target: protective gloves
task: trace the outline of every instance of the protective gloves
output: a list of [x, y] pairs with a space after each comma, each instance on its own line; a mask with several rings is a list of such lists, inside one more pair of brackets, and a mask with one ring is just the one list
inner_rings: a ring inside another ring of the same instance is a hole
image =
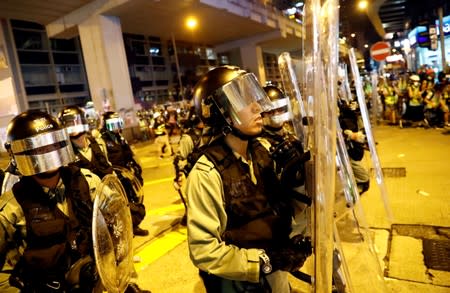
[[276, 163], [278, 173], [280, 177], [281, 185], [286, 188], [290, 188], [300, 186], [304, 184], [305, 176], [304, 163], [310, 159], [310, 152], [304, 152], [300, 141], [296, 139], [288, 139], [275, 146], [271, 146], [270, 152], [271, 156]]
[[311, 239], [302, 235], [297, 235], [291, 239], [286, 245], [272, 249], [268, 249], [267, 252], [272, 267], [272, 271], [280, 270], [290, 272], [298, 271], [303, 265], [307, 258], [312, 252]]
[[350, 139], [360, 143], [364, 143], [366, 138], [366, 137], [361, 131], [355, 132], [352, 131], [347, 129], [348, 130], [344, 130], [344, 134]]

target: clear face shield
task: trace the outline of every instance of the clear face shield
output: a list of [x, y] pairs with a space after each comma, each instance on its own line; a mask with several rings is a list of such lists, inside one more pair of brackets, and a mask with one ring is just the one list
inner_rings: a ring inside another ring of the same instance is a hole
[[122, 118], [120, 117], [116, 117], [114, 118], [106, 119], [105, 122], [105, 126], [107, 130], [112, 131], [117, 131], [123, 129], [124, 123]]
[[263, 113], [263, 122], [265, 126], [267, 126], [275, 128], [280, 128], [284, 125], [283, 124], [291, 120], [291, 115], [289, 111], [288, 105], [289, 101], [287, 97], [286, 98], [273, 101], [272, 102], [272, 108], [270, 111]]
[[25, 176], [29, 176], [57, 169], [74, 161], [75, 157], [69, 137], [65, 129], [58, 130], [41, 134], [31, 137], [23, 139], [11, 141], [10, 144], [11, 150], [20, 173]]
[[80, 116], [82, 115], [63, 115], [62, 120], [64, 125], [67, 130], [68, 134], [72, 136], [81, 133], [89, 131], [89, 125], [87, 121]]
[[249, 115], [245, 115], [246, 110], [251, 109], [251, 114], [258, 115], [263, 112], [270, 111], [272, 108], [272, 104], [266, 93], [252, 73], [246, 73], [235, 78], [216, 91], [216, 95], [218, 98], [218, 106], [221, 112], [229, 115], [226, 119], [231, 119], [232, 120], [227, 122], [234, 125], [241, 125], [247, 123], [247, 120], [252, 119]]

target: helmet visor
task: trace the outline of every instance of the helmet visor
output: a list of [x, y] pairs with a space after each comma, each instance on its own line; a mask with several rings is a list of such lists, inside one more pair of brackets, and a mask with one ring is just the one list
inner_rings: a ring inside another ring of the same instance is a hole
[[218, 105], [222, 113], [228, 113], [234, 123], [241, 124], [242, 122], [238, 115], [243, 109], [256, 102], [260, 107], [259, 113], [269, 111], [272, 107], [271, 102], [266, 93], [252, 73], [246, 73], [235, 78], [221, 87], [216, 93], [220, 105]]
[[75, 157], [69, 137], [65, 129], [61, 129], [59, 130], [38, 135], [28, 138], [12, 141], [11, 142], [11, 149], [19, 171], [22, 175], [29, 176], [53, 170], [70, 163], [74, 161]]
[[272, 102], [272, 108], [270, 111], [263, 113], [263, 117], [264, 125], [266, 125], [274, 127], [279, 127], [283, 125], [283, 124], [291, 119], [291, 115], [289, 111], [288, 105], [289, 101], [287, 97], [282, 99], [274, 100]]
[[69, 135], [71, 134], [75, 134], [84, 132], [89, 131], [89, 126], [86, 120], [81, 117], [80, 115], [64, 115], [62, 119], [65, 126]]
[[106, 119], [105, 124], [107, 130], [112, 131], [119, 130], [123, 128], [123, 121], [121, 117], [118, 117], [114, 118]]

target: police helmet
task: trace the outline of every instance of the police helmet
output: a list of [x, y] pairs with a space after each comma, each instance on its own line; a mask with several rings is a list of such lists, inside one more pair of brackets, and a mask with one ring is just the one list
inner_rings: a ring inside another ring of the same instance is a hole
[[110, 111], [103, 113], [103, 118], [104, 128], [109, 131], [118, 131], [122, 129], [123, 129], [124, 124], [123, 120], [117, 112]]
[[73, 105], [71, 106], [66, 106], [58, 115], [58, 117], [70, 136], [76, 136], [79, 134], [89, 131], [89, 123], [85, 112], [82, 108], [78, 106]]
[[270, 110], [271, 104], [266, 94], [254, 75], [234, 66], [221, 66], [211, 70], [201, 78], [194, 88], [194, 105], [197, 113], [203, 122], [208, 126], [218, 128], [227, 126], [231, 127], [236, 124], [241, 124], [237, 114], [243, 109], [254, 102], [257, 102], [261, 107], [261, 112]]
[[263, 121], [264, 125], [274, 128], [281, 128], [285, 122], [289, 121], [291, 116], [290, 115], [288, 106], [289, 100], [282, 90], [278, 87], [273, 85], [268, 85], [264, 87], [264, 89], [268, 96], [272, 104], [272, 108], [270, 111], [263, 113]]
[[20, 173], [25, 176], [29, 176], [57, 169], [74, 161], [75, 157], [67, 131], [61, 125], [56, 118], [47, 113], [38, 111], [27, 111], [18, 115], [9, 122], [7, 129], [7, 138], [5, 147], [12, 157]]

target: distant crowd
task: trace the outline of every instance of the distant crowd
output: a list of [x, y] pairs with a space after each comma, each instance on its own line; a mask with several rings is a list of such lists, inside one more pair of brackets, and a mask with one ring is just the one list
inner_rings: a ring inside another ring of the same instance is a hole
[[[402, 128], [405, 127], [423, 127], [427, 128], [432, 127], [436, 128], [449, 127], [450, 85], [450, 75], [443, 72], [436, 73], [431, 69], [425, 67], [417, 72], [402, 74], [391, 74], [386, 77], [381, 77], [378, 79], [377, 90], [379, 96], [381, 119], [387, 121], [389, 125], [397, 125]], [[369, 100], [372, 91], [370, 83], [367, 81], [364, 86], [366, 96]]]

